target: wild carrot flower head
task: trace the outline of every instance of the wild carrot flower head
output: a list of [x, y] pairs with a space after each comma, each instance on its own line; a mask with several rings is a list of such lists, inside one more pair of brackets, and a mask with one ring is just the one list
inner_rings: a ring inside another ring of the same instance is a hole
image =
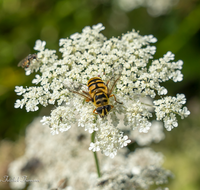
[[[107, 156], [113, 157], [117, 154], [117, 150], [127, 145], [130, 141], [126, 135], [118, 128], [120, 124], [120, 118], [123, 117], [123, 124], [132, 130], [136, 129], [140, 132], [147, 133], [151, 126], [152, 117], [154, 116], [158, 121], [163, 121], [165, 128], [169, 131], [178, 125], [177, 118], [178, 114], [182, 119], [188, 116], [190, 113], [187, 108], [183, 106], [186, 102], [185, 94], [177, 94], [175, 97], [167, 96], [167, 90], [161, 83], [170, 80], [177, 82], [182, 81], [183, 77], [181, 72], [183, 61], [174, 61], [174, 54], [168, 52], [161, 58], [155, 60], [153, 57], [157, 47], [150, 45], [158, 40], [151, 35], [142, 36], [134, 30], [116, 38], [107, 39], [101, 32], [105, 27], [101, 24], [97, 24], [91, 28], [86, 26], [83, 30], [81, 34], [76, 33], [65, 39], [60, 39], [59, 43], [60, 47], [59, 51], [62, 53], [62, 58], [58, 59], [56, 51], [45, 48], [46, 42], [37, 39], [34, 49], [38, 51], [37, 56], [26, 70], [26, 74], [30, 74], [38, 70], [40, 74], [36, 74], [32, 82], [34, 86], [28, 87], [16, 86], [15, 92], [24, 98], [16, 100], [15, 108], [21, 108], [25, 107], [27, 111], [38, 111], [38, 105], [46, 106], [50, 104], [56, 105], [56, 108], [52, 110], [50, 116], [44, 116], [41, 123], [49, 125], [52, 134], [57, 134], [69, 130], [72, 124], [77, 122], [79, 127], [82, 127], [91, 134], [96, 130], [95, 142], [91, 143], [89, 149], [95, 151], [101, 150]], [[100, 76], [104, 82], [121, 74], [121, 76], [115, 86], [113, 93], [122, 104], [118, 104], [112, 96], [109, 103], [115, 107], [109, 113], [107, 117], [102, 119], [97, 115], [93, 113], [94, 105], [90, 102], [86, 102], [84, 98], [72, 92], [72, 90], [82, 92], [82, 90], [87, 91], [86, 85], [89, 78]]]

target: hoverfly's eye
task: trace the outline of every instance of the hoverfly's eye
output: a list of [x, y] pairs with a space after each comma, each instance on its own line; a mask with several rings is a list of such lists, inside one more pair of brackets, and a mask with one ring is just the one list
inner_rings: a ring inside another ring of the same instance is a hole
[[111, 105], [106, 105], [105, 107], [107, 110], [107, 112], [110, 112], [111, 108]]
[[96, 110], [98, 114], [102, 114], [102, 111], [103, 107], [98, 107]]

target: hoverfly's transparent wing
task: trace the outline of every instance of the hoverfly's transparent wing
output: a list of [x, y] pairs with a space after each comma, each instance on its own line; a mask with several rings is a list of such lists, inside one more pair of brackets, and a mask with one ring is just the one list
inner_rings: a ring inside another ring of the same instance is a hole
[[123, 67], [121, 66], [117, 66], [119, 67], [113, 68], [112, 73], [109, 80], [106, 82], [106, 86], [108, 87], [108, 94], [110, 95], [113, 91], [116, 85], [116, 84], [118, 81], [120, 79]]
[[27, 57], [25, 58], [19, 62], [17, 66], [20, 67], [25, 68], [28, 63]]
[[64, 80], [63, 84], [65, 88], [66, 88], [70, 91], [77, 91], [77, 92], [81, 91], [81, 90], [86, 88], [87, 86], [81, 83], [72, 81], [72, 80], [67, 79], [65, 80]]
[[67, 80], [65, 80], [64, 85], [64, 87], [68, 89], [71, 93], [74, 93], [79, 95], [85, 98], [86, 98], [86, 100], [87, 102], [92, 100], [91, 99], [91, 98], [87, 90], [87, 86], [81, 83], [71, 81]]

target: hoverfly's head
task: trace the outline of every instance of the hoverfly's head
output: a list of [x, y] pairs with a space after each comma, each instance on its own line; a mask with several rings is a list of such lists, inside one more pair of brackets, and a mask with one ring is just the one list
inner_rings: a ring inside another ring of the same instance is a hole
[[110, 111], [112, 107], [110, 106], [112, 105], [107, 105], [100, 107], [96, 108], [96, 112], [100, 115], [101, 118], [104, 118], [106, 115], [107, 117], [107, 115]]

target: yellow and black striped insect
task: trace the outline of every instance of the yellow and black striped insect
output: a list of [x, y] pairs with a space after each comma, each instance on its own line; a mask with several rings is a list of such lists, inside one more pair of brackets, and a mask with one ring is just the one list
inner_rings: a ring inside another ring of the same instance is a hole
[[76, 93], [86, 98], [86, 102], [88, 102], [92, 101], [92, 102], [96, 108], [94, 109], [93, 113], [98, 114], [99, 114], [101, 118], [107, 116], [110, 111], [114, 106], [112, 105], [110, 105], [109, 100], [110, 97], [114, 97], [115, 101], [120, 104], [123, 104], [117, 101], [115, 96], [112, 92], [114, 88], [117, 81], [119, 80], [120, 76], [114, 81], [114, 82], [109, 90], [108, 85], [110, 81], [109, 79], [106, 84], [103, 81], [100, 77], [94, 77], [88, 80], [87, 87], [88, 85], [88, 92], [84, 91], [81, 91], [85, 94], [80, 93], [76, 91], [71, 91], [74, 93]]
[[18, 67], [27, 68], [28, 68], [31, 63], [31, 62], [33, 59], [37, 59], [37, 54], [29, 54], [29, 55], [19, 62]]

